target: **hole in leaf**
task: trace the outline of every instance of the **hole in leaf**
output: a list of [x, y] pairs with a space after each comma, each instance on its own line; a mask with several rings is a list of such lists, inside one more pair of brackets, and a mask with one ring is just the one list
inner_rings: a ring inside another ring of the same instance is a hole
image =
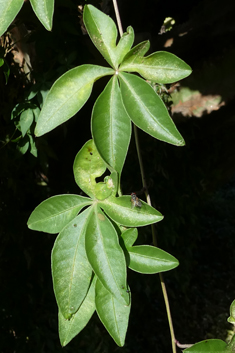
[[108, 171], [106, 168], [106, 170], [101, 176], [96, 178], [96, 183], [101, 182], [103, 182], [105, 177], [110, 175], [109, 169]]

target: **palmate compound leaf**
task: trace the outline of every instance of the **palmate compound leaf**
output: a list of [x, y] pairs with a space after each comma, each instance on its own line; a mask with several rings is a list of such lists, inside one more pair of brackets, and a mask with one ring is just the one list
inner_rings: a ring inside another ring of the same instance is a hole
[[159, 96], [156, 94], [151, 86], [141, 78], [131, 74], [123, 73], [119, 73], [118, 78], [119, 76], [122, 99], [126, 110], [135, 125], [150, 135], [162, 141], [175, 145], [180, 146], [184, 145], [184, 142], [183, 138], [178, 131], [168, 112], [166, 107]]
[[52, 130], [72, 117], [80, 110], [90, 96], [94, 82], [98, 79], [104, 76], [111, 75], [115, 72], [112, 69], [95, 65], [90, 65], [82, 65], [70, 70], [60, 77], [53, 85], [48, 93], [44, 104], [38, 119], [35, 131], [35, 136], [40, 136]]
[[[125, 338], [128, 325], [129, 317], [131, 306], [131, 304], [127, 305], [119, 302], [102, 284], [99, 280], [97, 280], [96, 287], [96, 295], [95, 300], [96, 306], [96, 310], [101, 321], [107, 330], [118, 346], [122, 347], [125, 342]], [[129, 296], [131, 292], [128, 290]]]
[[95, 144], [101, 156], [106, 163], [119, 173], [119, 177], [123, 167], [130, 142], [131, 132], [131, 121], [123, 105], [117, 77], [118, 76], [114, 75], [98, 98], [94, 106], [92, 114], [92, 133]]
[[52, 24], [54, 9], [54, 0], [30, 0], [31, 5], [36, 15], [43, 25], [47, 30], [51, 30], [52, 28]]
[[81, 149], [76, 155], [73, 167], [75, 180], [79, 187], [88, 195], [92, 198], [100, 199], [101, 200], [106, 198], [114, 192], [115, 194], [117, 187], [117, 177], [116, 172], [111, 173], [111, 175], [105, 178], [103, 182], [96, 183], [96, 178], [100, 177], [104, 173], [106, 169], [106, 165], [99, 154], [97, 150], [93, 140], [88, 140]]
[[85, 238], [87, 223], [93, 208], [90, 207], [84, 211], [71, 221], [61, 232], [56, 239], [52, 252], [52, 268], [53, 286], [58, 306], [61, 312], [66, 319], [70, 319], [72, 315], [78, 310], [86, 295], [91, 281], [92, 273], [92, 269], [86, 255], [85, 244]]
[[227, 344], [223, 341], [219, 339], [208, 339], [210, 340], [206, 340], [199, 342], [188, 348], [183, 351], [185, 353], [224, 353], [228, 352], [229, 353], [229, 350], [227, 350]]
[[146, 79], [158, 83], [164, 83], [162, 84], [172, 83], [180, 80], [190, 75], [193, 70], [185, 62], [173, 54], [166, 52], [162, 51], [156, 52], [146, 57], [143, 56], [149, 48], [149, 43], [150, 42], [146, 41], [139, 44], [132, 49], [128, 52], [120, 66], [119, 70], [121, 71], [136, 72]]
[[104, 210], [111, 219], [120, 224], [127, 227], [135, 227], [144, 226], [158, 222], [162, 220], [163, 218], [162, 214], [152, 207], [148, 205], [148, 204], [141, 200], [142, 206], [141, 208], [137, 207], [132, 208], [131, 196], [120, 196], [122, 197], [113, 198], [113, 197], [99, 202], [100, 207]]
[[60, 341], [62, 346], [66, 346], [74, 337], [80, 333], [83, 328], [87, 325], [90, 319], [95, 311], [95, 287], [97, 278], [98, 277], [94, 276], [91, 285], [85, 298], [78, 310], [69, 320], [65, 319], [61, 312], [59, 310], [59, 333]]
[[131, 26], [127, 28], [127, 32], [122, 35], [118, 44], [116, 46], [117, 36], [117, 30], [116, 26], [114, 22], [110, 17], [106, 15], [101, 11], [91, 5], [85, 5], [84, 9], [83, 18], [85, 26], [90, 37], [94, 44], [103, 56], [108, 63], [115, 69], [117, 69], [119, 64], [121, 63], [124, 57], [129, 51], [134, 41], [134, 32]]
[[49, 233], [54, 234], [58, 233], [78, 214], [80, 210], [86, 206], [91, 204], [92, 202], [89, 198], [76, 195], [67, 194], [61, 195], [54, 196], [44, 201], [36, 207], [30, 216], [27, 224], [30, 229]]
[[138, 245], [140, 246], [135, 246], [128, 248], [125, 252], [126, 256], [127, 266], [134, 271], [145, 274], [154, 274], [171, 270], [178, 266], [179, 264], [178, 260], [174, 257], [166, 252], [156, 247], [147, 245]]
[[85, 245], [88, 259], [95, 273], [105, 288], [121, 303], [125, 305], [129, 305], [129, 296], [127, 292], [126, 279], [126, 263], [124, 254], [119, 242], [117, 232], [112, 224], [99, 207], [100, 206], [94, 204], [93, 208], [87, 227]]

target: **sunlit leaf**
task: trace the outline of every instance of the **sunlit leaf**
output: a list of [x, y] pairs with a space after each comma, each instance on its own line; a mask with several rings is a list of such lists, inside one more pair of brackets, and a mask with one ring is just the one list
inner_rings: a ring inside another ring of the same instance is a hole
[[60, 341], [62, 346], [66, 346], [76, 335], [80, 333], [82, 329], [86, 326], [93, 314], [95, 310], [95, 291], [96, 277], [93, 277], [92, 283], [86, 296], [83, 302], [78, 310], [69, 320], [65, 319], [61, 312], [59, 310], [59, 333]]
[[[127, 60], [132, 57], [142, 57], [146, 54], [150, 47], [150, 44], [149, 39], [138, 44], [129, 51], [124, 58], [123, 61]], [[121, 69], [122, 65], [122, 63], [120, 66]]]
[[36, 15], [43, 25], [47, 30], [51, 30], [52, 28], [52, 24], [54, 9], [54, 0], [30, 0], [31, 5]]
[[234, 334], [231, 340], [228, 344], [226, 349], [226, 353], [233, 353], [235, 350], [235, 336]]
[[184, 145], [184, 141], [177, 129], [168, 112], [166, 107], [159, 96], [154, 91], [152, 87], [142, 79], [133, 74], [120, 73], [119, 76], [121, 84], [121, 92], [124, 105], [131, 119], [135, 125], [150, 135], [160, 140], [176, 145]]
[[[145, 53], [143, 49], [144, 47], [141, 42], [138, 46], [133, 48], [125, 57], [119, 69], [121, 71], [136, 72], [146, 79], [152, 81], [165, 84], [168, 83], [172, 83], [182, 79], [190, 75], [192, 71], [190, 67], [182, 60], [173, 54], [166, 52], [162, 51], [156, 52], [146, 57], [143, 56]], [[147, 42], [142, 42], [144, 44]]]
[[126, 248], [130, 248], [135, 242], [138, 236], [138, 232], [137, 228], [132, 228], [128, 229], [123, 232], [122, 232], [121, 236], [124, 242]]
[[52, 252], [52, 273], [54, 290], [58, 306], [61, 312], [66, 319], [68, 319], [78, 310], [86, 295], [91, 281], [92, 269], [86, 255], [85, 244], [85, 235], [87, 223], [92, 208], [89, 208], [80, 214], [62, 230], [56, 239]]
[[142, 208], [136, 207], [132, 208], [131, 197], [129, 196], [122, 196], [115, 198], [109, 198], [103, 201], [100, 201], [100, 207], [102, 207], [109, 217], [120, 224], [129, 227], [145, 226], [153, 223], [161, 221], [163, 217], [160, 212], [153, 208], [143, 201], [141, 201], [142, 205]]
[[30, 216], [27, 224], [30, 229], [50, 233], [57, 233], [61, 231], [64, 227], [66, 225], [77, 215], [80, 210], [86, 206], [91, 204], [91, 200], [85, 197], [77, 195], [64, 194], [66, 195], [60, 195], [54, 196], [44, 201], [36, 207]]
[[90, 37], [94, 44], [106, 60], [113, 68], [117, 69], [124, 57], [130, 49], [133, 43], [134, 39], [134, 32], [132, 27], [128, 27], [126, 33], [124, 33], [119, 42], [116, 46], [117, 36], [117, 30], [116, 26], [114, 22], [110, 17], [106, 15], [101, 11], [91, 5], [86, 5], [84, 8], [83, 19], [88, 33]]
[[[125, 305], [119, 302], [102, 284], [99, 280], [97, 280], [96, 287], [96, 296], [95, 300], [96, 306], [96, 310], [101, 321], [107, 330], [118, 346], [122, 347], [125, 342], [125, 338], [128, 325], [131, 304]], [[129, 296], [131, 292], [128, 290]]]
[[92, 114], [92, 133], [95, 144], [100, 154], [106, 163], [119, 173], [120, 176], [124, 164], [131, 136], [131, 121], [123, 105], [117, 78], [115, 74], [109, 82], [95, 103]]
[[86, 247], [87, 256], [95, 273], [104, 286], [117, 300], [126, 305], [129, 305], [129, 298], [126, 285], [126, 263], [123, 251], [119, 244], [118, 237], [115, 229], [109, 220], [98, 206], [93, 206], [93, 211], [89, 219], [87, 229], [85, 245]]
[[4, 33], [15, 18], [18, 13], [20, 10], [24, 2], [24, 0], [0, 0], [0, 12], [1, 16], [0, 27], [0, 37]]
[[202, 341], [198, 343], [195, 344], [189, 348], [186, 349], [182, 352], [187, 353], [221, 353], [230, 352], [226, 350], [227, 344], [223, 341], [219, 339], [210, 339], [208, 340]]
[[233, 323], [231, 324], [235, 324], [235, 300], [234, 300], [231, 305], [230, 308], [230, 317], [228, 318], [228, 322]]
[[35, 136], [40, 136], [50, 131], [75, 115], [82, 107], [90, 96], [94, 82], [101, 77], [108, 75], [111, 75], [115, 72], [111, 69], [95, 65], [82, 65], [70, 70], [60, 77], [53, 85], [48, 93], [40, 114], [35, 131]]
[[140, 245], [138, 246], [134, 246], [127, 249], [128, 253], [127, 260], [127, 264], [129, 268], [137, 272], [147, 274], [153, 274], [168, 271], [178, 266], [179, 264], [178, 260], [174, 257], [166, 252], [156, 247], [151, 246], [147, 245]]
[[88, 195], [93, 198], [96, 198], [101, 200], [106, 198], [117, 188], [116, 181], [116, 177], [112, 173], [113, 181], [111, 176], [107, 178], [106, 177], [104, 182], [96, 183], [96, 178], [100, 177], [104, 173], [106, 169], [106, 165], [99, 154], [97, 150], [93, 140], [88, 140], [85, 144], [77, 154], [74, 163], [73, 168], [74, 172], [75, 180], [79, 187]]

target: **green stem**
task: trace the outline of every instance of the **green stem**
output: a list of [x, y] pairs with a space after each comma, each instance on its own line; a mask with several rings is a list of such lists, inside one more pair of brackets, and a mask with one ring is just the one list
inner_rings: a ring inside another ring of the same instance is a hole
[[[163, 274], [159, 273], [160, 280], [164, 299], [165, 304], [166, 308], [169, 325], [171, 337], [172, 345], [172, 353], [176, 353], [176, 347], [174, 330], [173, 325], [168, 296], [164, 280]], [[141, 172], [142, 182], [145, 192], [147, 202], [151, 207], [151, 200], [146, 181], [143, 163], [141, 154], [140, 149], [140, 147], [138, 135], [138, 130], [136, 126], [134, 124], [134, 131], [136, 146], [139, 163]], [[157, 241], [156, 230], [153, 224], [151, 226], [153, 242], [153, 246], [157, 246]]]
[[[160, 272], [159, 276], [160, 276], [161, 285], [164, 299], [166, 308], [167, 314], [170, 330], [172, 345], [172, 353], [176, 353], [176, 343], [174, 332], [173, 324], [171, 315], [169, 302], [166, 288], [165, 283], [163, 277], [163, 276]], [[147, 185], [145, 175], [142, 158], [140, 150], [140, 146], [138, 136], [138, 130], [136, 126], [134, 124], [134, 133], [137, 152], [140, 168], [142, 180], [143, 187], [145, 191], [146, 199], [148, 204], [151, 206], [151, 199], [149, 194]], [[119, 32], [121, 37], [123, 35], [123, 31], [120, 16], [118, 7], [117, 2], [117, 0], [113, 0], [113, 4], [117, 21]], [[152, 234], [153, 242], [154, 246], [157, 246], [157, 241], [155, 229], [154, 225], [151, 226], [152, 230]]]
[[12, 135], [7, 142], [4, 143], [3, 146], [0, 147], [0, 150], [6, 146], [9, 142], [11, 142], [12, 139], [14, 135], [17, 130], [17, 128], [16, 128], [13, 133]]
[[175, 337], [173, 323], [170, 308], [167, 291], [166, 288], [164, 279], [162, 273], [159, 273], [159, 275], [161, 283], [162, 290], [166, 308], [168, 320], [170, 330], [172, 346], [172, 352], [175, 353], [176, 353], [176, 341]]

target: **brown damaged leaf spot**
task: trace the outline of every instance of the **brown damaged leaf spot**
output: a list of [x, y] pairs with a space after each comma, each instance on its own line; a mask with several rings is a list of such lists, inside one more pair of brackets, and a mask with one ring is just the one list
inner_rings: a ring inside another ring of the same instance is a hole
[[[203, 95], [198, 91], [191, 91], [190, 94], [187, 88], [182, 87], [180, 91], [182, 91], [172, 95], [173, 101], [174, 103], [172, 107], [172, 114], [176, 114], [179, 113], [186, 117], [197, 117], [199, 118], [206, 114], [210, 114], [212, 112], [220, 109], [220, 107], [225, 105], [225, 102], [220, 100], [222, 100], [220, 95]], [[185, 91], [185, 96], [184, 94]]]
[[97, 215], [100, 221], [105, 221], [105, 218], [103, 214], [99, 213]]

